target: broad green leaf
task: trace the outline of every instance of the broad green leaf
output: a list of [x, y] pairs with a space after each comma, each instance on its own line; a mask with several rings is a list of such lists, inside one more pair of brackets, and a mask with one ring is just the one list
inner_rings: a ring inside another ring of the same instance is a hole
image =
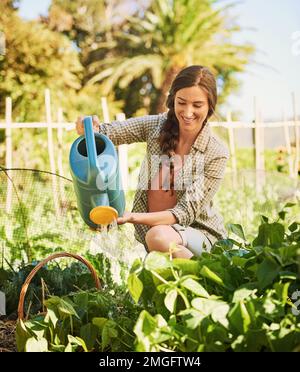
[[139, 303], [138, 302], [143, 290], [143, 284], [141, 280], [139, 279], [135, 273], [131, 273], [133, 274], [129, 274], [127, 281], [128, 289], [135, 303]]
[[85, 343], [86, 347], [88, 350], [92, 350], [94, 348], [98, 332], [98, 328], [96, 325], [89, 323], [88, 324], [84, 324], [80, 329], [80, 337]]
[[64, 316], [65, 315], [70, 316], [75, 315], [78, 319], [79, 317], [76, 312], [73, 306], [67, 302], [62, 299], [61, 300], [61, 301], [59, 305], [58, 304], [58, 309], [60, 313], [60, 314]]
[[189, 308], [182, 311], [180, 311], [178, 315], [181, 316], [187, 327], [188, 328], [192, 329], [196, 329], [201, 323], [202, 321], [206, 316], [204, 313], [193, 308]]
[[28, 339], [25, 346], [25, 351], [28, 352], [47, 352], [48, 350], [48, 343], [46, 339], [44, 338], [38, 339], [34, 339], [36, 338], [32, 337]]
[[274, 284], [274, 288], [278, 297], [284, 304], [287, 302], [288, 296], [288, 289], [290, 285], [290, 282], [285, 282], [287, 283], [276, 283]]
[[262, 263], [258, 265], [257, 272], [257, 276], [259, 287], [263, 289], [272, 283], [274, 279], [278, 276], [280, 268], [280, 266], [278, 265], [272, 260], [265, 258]]
[[272, 246], [270, 247], [276, 246], [280, 246], [284, 240], [284, 226], [277, 222], [273, 222], [275, 223], [267, 224], [263, 224], [259, 226], [259, 230], [258, 237], [252, 242], [253, 246]]
[[236, 303], [244, 300], [248, 298], [253, 297], [257, 291], [257, 289], [250, 289], [243, 287], [238, 289], [234, 292], [234, 294], [232, 300], [233, 303]]
[[248, 263], [248, 259], [246, 258], [235, 256], [233, 256], [232, 259], [232, 264], [239, 267], [244, 268], [244, 266]]
[[206, 291], [202, 285], [195, 280], [191, 278], [187, 278], [185, 279], [184, 279], [180, 282], [181, 286], [182, 286], [190, 291], [196, 295], [202, 297], [208, 298], [209, 296], [208, 292]]
[[30, 332], [29, 332], [24, 323], [22, 320], [18, 320], [16, 328], [16, 339], [17, 349], [19, 352], [24, 351], [25, 346], [26, 342], [31, 336]]
[[239, 237], [243, 240], [246, 241], [246, 238], [244, 233], [243, 228], [240, 224], [227, 224], [227, 229]]
[[107, 318], [100, 317], [96, 317], [92, 319], [92, 324], [93, 324], [99, 328], [102, 333], [102, 331], [105, 325], [108, 320]]
[[289, 202], [285, 204], [283, 208], [283, 209], [288, 208], [289, 208], [293, 207], [297, 204]]
[[173, 262], [173, 266], [178, 269], [181, 270], [182, 274], [185, 275], [191, 274], [195, 275], [199, 274], [199, 262], [194, 260], [188, 259], [178, 258], [174, 258], [172, 262]]
[[65, 300], [62, 298], [55, 296], [53, 296], [45, 301], [44, 302], [46, 307], [51, 309], [55, 312], [56, 308], [57, 309], [61, 317], [64, 318], [74, 315], [75, 316], [79, 319], [79, 317], [71, 303], [71, 300]]
[[87, 292], [79, 292], [78, 294], [77, 292], [75, 296], [74, 294], [74, 301], [76, 305], [81, 309], [79, 310], [84, 310], [86, 311], [88, 307], [89, 295]]
[[76, 345], [82, 347], [82, 349], [86, 352], [88, 352], [88, 350], [84, 340], [83, 339], [79, 337], [75, 337], [71, 335], [68, 335], [68, 340], [71, 345]]
[[145, 260], [145, 266], [146, 270], [153, 271], [164, 269], [171, 267], [171, 263], [169, 258], [168, 255], [153, 251], [148, 254]]
[[48, 318], [51, 322], [54, 328], [55, 328], [57, 323], [58, 319], [55, 313], [52, 309], [48, 308], [47, 311], [47, 313], [45, 317], [45, 321], [46, 323]]
[[249, 329], [247, 333], [248, 334], [238, 336], [231, 344], [232, 348], [235, 352], [258, 352], [262, 350], [262, 349], [266, 349], [269, 345], [266, 335], [266, 331], [263, 329], [255, 330]]
[[137, 258], [138, 259], [135, 259], [131, 267], [130, 272], [131, 273], [136, 273], [138, 272], [143, 268], [141, 259]]
[[243, 334], [247, 332], [251, 323], [251, 319], [246, 307], [242, 300], [241, 302], [236, 303], [233, 308], [232, 308], [228, 314], [228, 319], [230, 323], [230, 324], [239, 334]]
[[108, 320], [105, 324], [101, 334], [102, 340], [102, 351], [104, 351], [106, 347], [110, 344], [112, 339], [114, 339], [118, 337], [118, 332], [116, 328], [116, 324], [114, 321], [110, 320]]
[[214, 308], [211, 314], [212, 319], [216, 322], [218, 322], [224, 326], [226, 328], [228, 328], [228, 324], [229, 324], [227, 317], [227, 315], [230, 309], [230, 306], [226, 303], [224, 302]]
[[280, 211], [278, 214], [280, 219], [284, 221], [285, 219], [285, 217], [287, 213], [287, 211]]
[[156, 328], [157, 326], [155, 318], [152, 317], [146, 310], [142, 310], [136, 323], [134, 329], [134, 333], [140, 338], [146, 337], [150, 335]]
[[209, 279], [222, 286], [223, 287], [225, 286], [223, 280], [216, 274], [206, 266], [205, 265], [201, 268], [200, 275]]
[[221, 307], [227, 305], [226, 302], [218, 300], [202, 298], [195, 298], [191, 301], [191, 305], [196, 309], [200, 311], [203, 315], [207, 316], [211, 314], [217, 307]]
[[175, 289], [170, 289], [172, 290], [168, 291], [167, 295], [165, 296], [164, 303], [168, 310], [172, 313], [174, 312], [176, 300], [177, 298], [177, 290]]
[[262, 218], [263, 223], [268, 223], [269, 222], [269, 218], [263, 215], [261, 215], [261, 220]]
[[[73, 348], [71, 343], [69, 342], [65, 348], [65, 350], [63, 351], [68, 352], [73, 352], [73, 349], [75, 348]], [[76, 351], [76, 348], [75, 349]]]

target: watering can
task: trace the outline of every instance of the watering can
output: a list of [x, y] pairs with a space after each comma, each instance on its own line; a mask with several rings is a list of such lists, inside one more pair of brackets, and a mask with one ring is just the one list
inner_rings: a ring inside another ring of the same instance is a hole
[[116, 150], [110, 139], [104, 135], [93, 131], [92, 117], [88, 116], [83, 119], [84, 127], [84, 135], [75, 140], [71, 147], [69, 159], [70, 168], [79, 211], [86, 224], [95, 229], [100, 225], [107, 225], [113, 222], [119, 216], [123, 216], [125, 208], [125, 200], [124, 191], [121, 184], [121, 180], [118, 163], [118, 158]]

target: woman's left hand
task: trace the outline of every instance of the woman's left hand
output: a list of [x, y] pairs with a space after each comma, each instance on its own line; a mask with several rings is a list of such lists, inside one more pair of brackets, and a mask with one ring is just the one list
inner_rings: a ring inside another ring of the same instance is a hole
[[122, 217], [118, 217], [117, 220], [117, 224], [120, 225], [130, 222], [132, 222], [133, 213], [129, 212], [124, 212], [123, 216]]

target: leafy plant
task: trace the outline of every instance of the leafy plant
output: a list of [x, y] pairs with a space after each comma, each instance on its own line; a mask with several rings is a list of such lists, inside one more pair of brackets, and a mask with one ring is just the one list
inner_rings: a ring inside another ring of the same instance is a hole
[[163, 350], [182, 351], [291, 351], [300, 346], [300, 317], [295, 315], [292, 311], [294, 305], [289, 298], [299, 288], [300, 258], [300, 222], [294, 222], [285, 229], [283, 224], [277, 221], [271, 222], [264, 216], [257, 237], [250, 243], [245, 240], [245, 235], [240, 225], [230, 225], [231, 231], [238, 237], [239, 241], [230, 238], [216, 243], [211, 253], [204, 253], [199, 259], [187, 260], [177, 258], [173, 259], [167, 254], [152, 252], [148, 255], [144, 263], [136, 261], [132, 269], [128, 282], [128, 286], [134, 300], [142, 303], [145, 309], [141, 313], [135, 326], [134, 331], [137, 337], [136, 351], [159, 351]]
[[56, 296], [45, 301], [47, 312], [45, 316], [37, 316], [27, 322], [18, 321], [16, 332], [17, 347], [19, 351], [55, 351], [59, 352], [76, 351], [129, 351], [133, 349], [134, 342], [135, 338], [132, 329], [140, 311], [139, 307], [133, 304], [128, 294], [118, 288], [117, 290], [83, 291], [72, 293], [65, 297], [60, 298]]
[[[50, 295], [63, 296], [68, 294], [77, 289], [86, 290], [94, 287], [94, 281], [87, 267], [81, 263], [77, 262], [73, 262], [67, 266], [66, 262], [58, 263], [56, 262], [50, 263], [46, 266], [42, 267], [33, 278], [27, 290], [25, 301], [25, 312], [29, 315], [35, 314], [43, 310], [43, 300]], [[18, 305], [18, 298], [23, 284], [27, 276], [38, 262], [32, 264], [22, 266], [17, 269], [5, 270], [0, 267], [0, 290], [4, 292], [6, 296], [6, 313], [9, 318], [15, 318]], [[108, 289], [112, 289], [116, 286], [111, 275], [110, 266], [110, 262], [101, 253], [93, 257], [93, 264], [99, 276]]]

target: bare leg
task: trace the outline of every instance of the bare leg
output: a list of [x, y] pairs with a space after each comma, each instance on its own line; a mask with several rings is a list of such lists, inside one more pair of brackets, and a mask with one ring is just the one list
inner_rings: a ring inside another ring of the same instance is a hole
[[171, 226], [167, 225], [159, 225], [151, 228], [147, 233], [145, 238], [149, 251], [169, 252], [170, 243], [174, 242], [180, 250], [171, 254], [175, 258], [185, 258], [189, 259], [193, 256], [192, 252], [182, 245], [182, 239], [179, 233], [174, 230]]

